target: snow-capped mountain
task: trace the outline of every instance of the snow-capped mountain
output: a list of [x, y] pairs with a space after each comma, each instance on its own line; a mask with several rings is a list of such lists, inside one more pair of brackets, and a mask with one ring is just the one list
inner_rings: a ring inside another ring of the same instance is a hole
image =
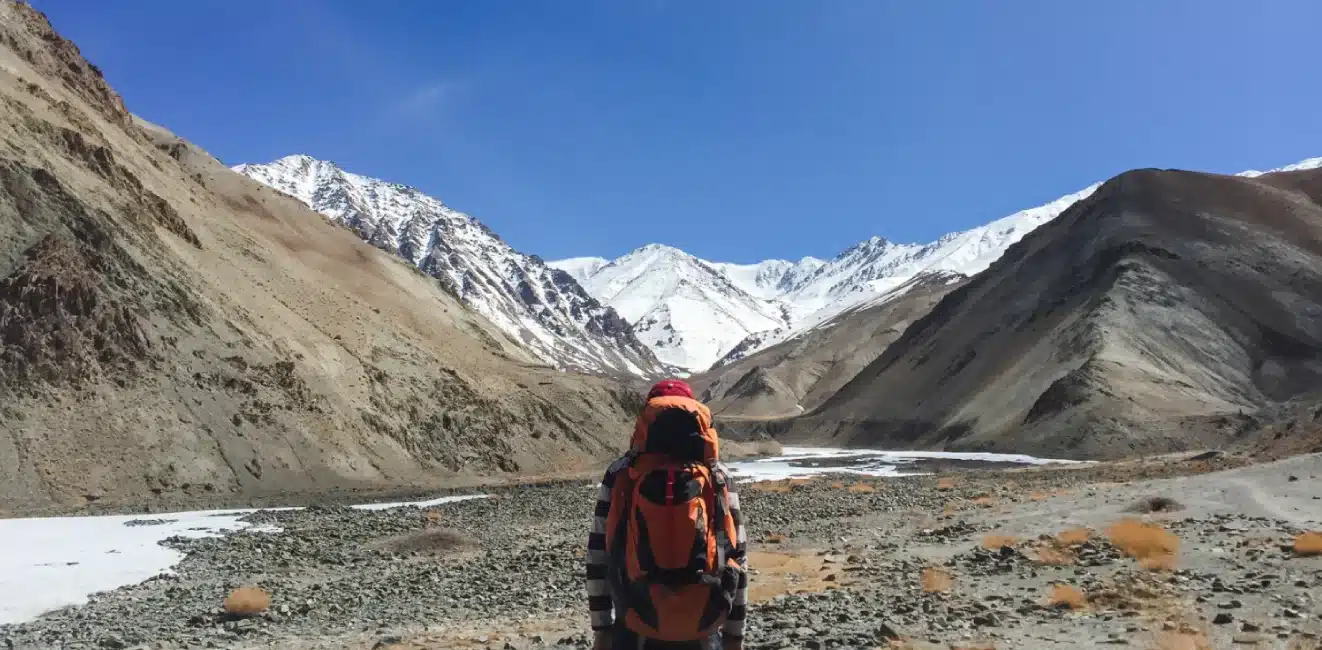
[[578, 258], [549, 264], [581, 279], [588, 292], [615, 308], [633, 327], [637, 336], [650, 347], [662, 362], [687, 369], [705, 368], [745, 337], [754, 332], [783, 327], [790, 321], [781, 304], [753, 296], [708, 263], [672, 247], [650, 244], [609, 263], [598, 258]]
[[923, 271], [956, 273], [965, 276], [972, 276], [984, 270], [1010, 246], [1039, 226], [1054, 218], [1076, 202], [1085, 198], [1100, 187], [1099, 183], [1041, 206], [1021, 211], [977, 228], [948, 234], [929, 244], [897, 244], [878, 237], [873, 237], [846, 250], [789, 290], [784, 296], [801, 314], [795, 329], [815, 325], [850, 307], [904, 285]]
[[563, 368], [594, 372], [651, 375], [664, 372], [652, 351], [637, 338], [628, 322], [584, 290], [570, 274], [544, 264], [540, 258], [517, 252], [482, 223], [413, 188], [347, 172], [332, 163], [297, 154], [266, 164], [240, 164], [233, 169], [292, 196], [331, 219], [347, 226], [373, 245], [398, 255], [439, 281], [443, 286], [550, 363]]
[[[1013, 244], [1101, 187], [1100, 182], [1042, 205], [1015, 213], [974, 229], [952, 233], [926, 244], [897, 244], [876, 236], [854, 245], [827, 262], [807, 257], [797, 263], [774, 259], [754, 264], [734, 264], [706, 261], [666, 246], [648, 245], [613, 261], [602, 258], [577, 258], [547, 263], [574, 275], [593, 296], [618, 309], [662, 360], [696, 372], [718, 362], [727, 363], [796, 335], [858, 305], [899, 297], [922, 273], [951, 278], [972, 276], [985, 270]], [[1322, 167], [1322, 157], [1267, 171], [1245, 171], [1242, 176]]]
[[547, 263], [574, 276], [593, 296], [615, 308], [662, 361], [692, 371], [702, 371], [718, 361], [728, 362], [788, 338], [857, 305], [885, 296], [896, 297], [920, 274], [938, 272], [968, 277], [982, 271], [1012, 244], [1096, 189], [1095, 185], [1045, 205], [1018, 213], [972, 230], [949, 234], [930, 244], [896, 244], [875, 236], [852, 247], [827, 262], [809, 256], [797, 262], [770, 260], [748, 265], [704, 261], [677, 249], [655, 244], [642, 247], [614, 261], [595, 257], [575, 258]]
[[598, 257], [580, 257], [560, 260], [549, 264], [568, 273], [581, 284], [589, 277], [594, 274], [601, 268], [609, 264], [610, 260]]
[[804, 257], [797, 263], [784, 260], [768, 260], [754, 264], [739, 264], [708, 262], [708, 265], [725, 275], [732, 283], [752, 296], [764, 299], [774, 299], [801, 282], [824, 265], [824, 261], [811, 257]]

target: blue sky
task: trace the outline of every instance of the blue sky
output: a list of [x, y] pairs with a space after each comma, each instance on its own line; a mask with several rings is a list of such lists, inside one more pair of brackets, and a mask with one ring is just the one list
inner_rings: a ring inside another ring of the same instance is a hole
[[484, 221], [518, 249], [552, 258], [583, 255], [617, 256], [651, 241], [672, 244], [707, 259], [746, 262], [767, 258], [828, 257], [873, 234], [897, 241], [927, 241], [1058, 197], [1132, 167], [1174, 167], [1224, 172], [1275, 166], [1322, 154], [1322, 91], [1316, 48], [1322, 3], [1315, 0], [1111, 0], [1103, 3], [1044, 0], [727, 0], [530, 0], [515, 2], [308, 0], [33, 0], [108, 76], [132, 110], [199, 144], [229, 164], [264, 161], [299, 152], [336, 161], [349, 170], [413, 185]]

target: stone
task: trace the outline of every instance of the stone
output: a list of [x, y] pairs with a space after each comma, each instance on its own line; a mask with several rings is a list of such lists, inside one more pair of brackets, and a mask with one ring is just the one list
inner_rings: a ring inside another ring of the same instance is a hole
[[1212, 622], [1217, 625], [1224, 625], [1233, 622], [1233, 616], [1226, 612], [1221, 612], [1216, 615]]
[[887, 623], [883, 622], [877, 628], [874, 633], [875, 638], [885, 641], [892, 640], [897, 640], [901, 638], [900, 632]]

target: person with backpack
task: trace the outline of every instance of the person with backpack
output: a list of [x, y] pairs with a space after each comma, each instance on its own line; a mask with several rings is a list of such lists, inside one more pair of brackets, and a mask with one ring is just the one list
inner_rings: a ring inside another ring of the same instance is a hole
[[654, 384], [638, 417], [628, 451], [608, 468], [601, 484], [588, 541], [586, 577], [595, 650], [742, 650], [748, 586], [746, 536], [738, 498], [727, 467], [718, 460], [719, 440], [708, 408], [695, 399], [691, 388], [683, 381], [671, 379]]

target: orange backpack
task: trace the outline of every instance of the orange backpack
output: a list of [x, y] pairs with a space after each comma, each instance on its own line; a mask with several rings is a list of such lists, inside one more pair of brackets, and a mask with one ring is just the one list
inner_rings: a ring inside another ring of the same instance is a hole
[[612, 589], [625, 626], [644, 638], [665, 641], [696, 641], [716, 633], [730, 613], [739, 575], [736, 525], [730, 510], [725, 476], [716, 466], [717, 440], [706, 407], [687, 397], [663, 397], [650, 400], [637, 421], [630, 464], [617, 475], [607, 522], [606, 536]]

